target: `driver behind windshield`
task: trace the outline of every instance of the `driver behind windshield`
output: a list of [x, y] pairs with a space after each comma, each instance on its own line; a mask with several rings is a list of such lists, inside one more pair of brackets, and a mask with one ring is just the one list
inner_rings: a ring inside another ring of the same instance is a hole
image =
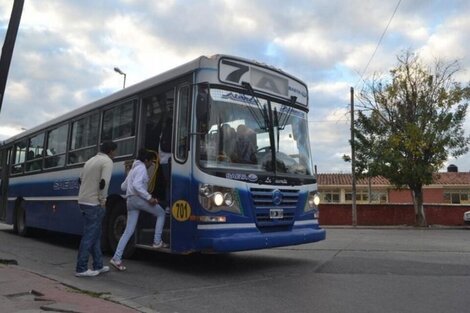
[[236, 147], [235, 153], [236, 152], [234, 161], [241, 163], [257, 163], [256, 154], [256, 133], [251, 129], [245, 125], [242, 124], [237, 127], [237, 139], [235, 149]]

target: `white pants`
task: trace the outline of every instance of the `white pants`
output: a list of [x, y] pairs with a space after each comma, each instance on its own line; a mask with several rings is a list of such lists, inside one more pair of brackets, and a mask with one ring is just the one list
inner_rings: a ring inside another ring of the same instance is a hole
[[158, 244], [161, 240], [161, 235], [163, 230], [165, 219], [165, 212], [162, 207], [158, 204], [152, 205], [142, 198], [137, 196], [129, 196], [127, 199], [127, 221], [125, 230], [120, 239], [113, 258], [116, 261], [121, 261], [124, 250], [129, 240], [134, 233], [139, 216], [141, 210], [152, 214], [157, 217], [156, 226], [155, 224], [154, 243]]

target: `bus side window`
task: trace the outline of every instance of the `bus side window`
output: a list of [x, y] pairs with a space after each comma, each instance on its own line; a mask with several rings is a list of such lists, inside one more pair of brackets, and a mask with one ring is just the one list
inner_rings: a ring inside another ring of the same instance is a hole
[[45, 168], [49, 168], [63, 166], [65, 165], [65, 159], [66, 145], [68, 133], [68, 124], [52, 130], [48, 132], [47, 144], [46, 148], [45, 157]]
[[182, 162], [186, 161], [188, 155], [189, 145], [189, 126], [190, 117], [189, 113], [191, 96], [190, 87], [188, 86], [184, 86], [179, 89], [178, 98], [177, 120], [176, 135], [176, 158]]
[[40, 170], [42, 167], [42, 161], [44, 141], [44, 137], [45, 137], [44, 133], [39, 134], [39, 135], [32, 137], [29, 141], [27, 156], [26, 161], [26, 172], [30, 172]]
[[135, 148], [135, 100], [130, 100], [111, 109], [104, 111], [101, 141], [112, 140], [118, 145], [116, 156], [129, 155], [133, 153]]
[[11, 169], [11, 173], [14, 174], [18, 174], [23, 172], [26, 155], [27, 141], [25, 140], [15, 144], [13, 154], [13, 163]]
[[88, 159], [96, 154], [98, 150], [97, 146], [99, 125], [99, 114], [96, 112], [88, 116], [73, 122], [71, 130], [70, 147], [68, 162], [69, 165], [74, 164], [86, 162]]
[[163, 124], [164, 114], [164, 110], [166, 113], [166, 98], [164, 98], [162, 94], [153, 94], [149, 96], [142, 99], [144, 109], [142, 113], [142, 122], [145, 126], [143, 130], [144, 147], [147, 149], [158, 152], [159, 144], [159, 140], [161, 133]]

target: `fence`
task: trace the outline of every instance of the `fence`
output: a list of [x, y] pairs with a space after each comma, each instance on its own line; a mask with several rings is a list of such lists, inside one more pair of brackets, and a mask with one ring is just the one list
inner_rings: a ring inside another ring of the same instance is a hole
[[[413, 204], [357, 204], [357, 225], [361, 226], [408, 225], [415, 225], [415, 216]], [[470, 211], [470, 205], [424, 204], [425, 212], [428, 225], [464, 226], [463, 217], [464, 212]], [[319, 221], [321, 225], [352, 225], [352, 204], [320, 204], [320, 217]]]

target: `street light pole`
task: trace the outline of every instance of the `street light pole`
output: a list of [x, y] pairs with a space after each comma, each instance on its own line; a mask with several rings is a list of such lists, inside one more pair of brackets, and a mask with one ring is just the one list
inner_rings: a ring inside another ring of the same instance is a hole
[[123, 89], [125, 88], [126, 80], [126, 73], [122, 72], [118, 67], [114, 67], [114, 71], [124, 76], [123, 83]]
[[3, 100], [11, 61], [16, 39], [19, 26], [22, 14], [24, 4], [24, 0], [14, 0], [11, 16], [6, 34], [2, 51], [0, 58], [0, 111], [1, 109]]
[[351, 155], [352, 177], [352, 225], [357, 227], [357, 217], [356, 196], [356, 177], [355, 172], [356, 168], [355, 140], [354, 127], [354, 88], [352, 87], [350, 88], [351, 122]]

